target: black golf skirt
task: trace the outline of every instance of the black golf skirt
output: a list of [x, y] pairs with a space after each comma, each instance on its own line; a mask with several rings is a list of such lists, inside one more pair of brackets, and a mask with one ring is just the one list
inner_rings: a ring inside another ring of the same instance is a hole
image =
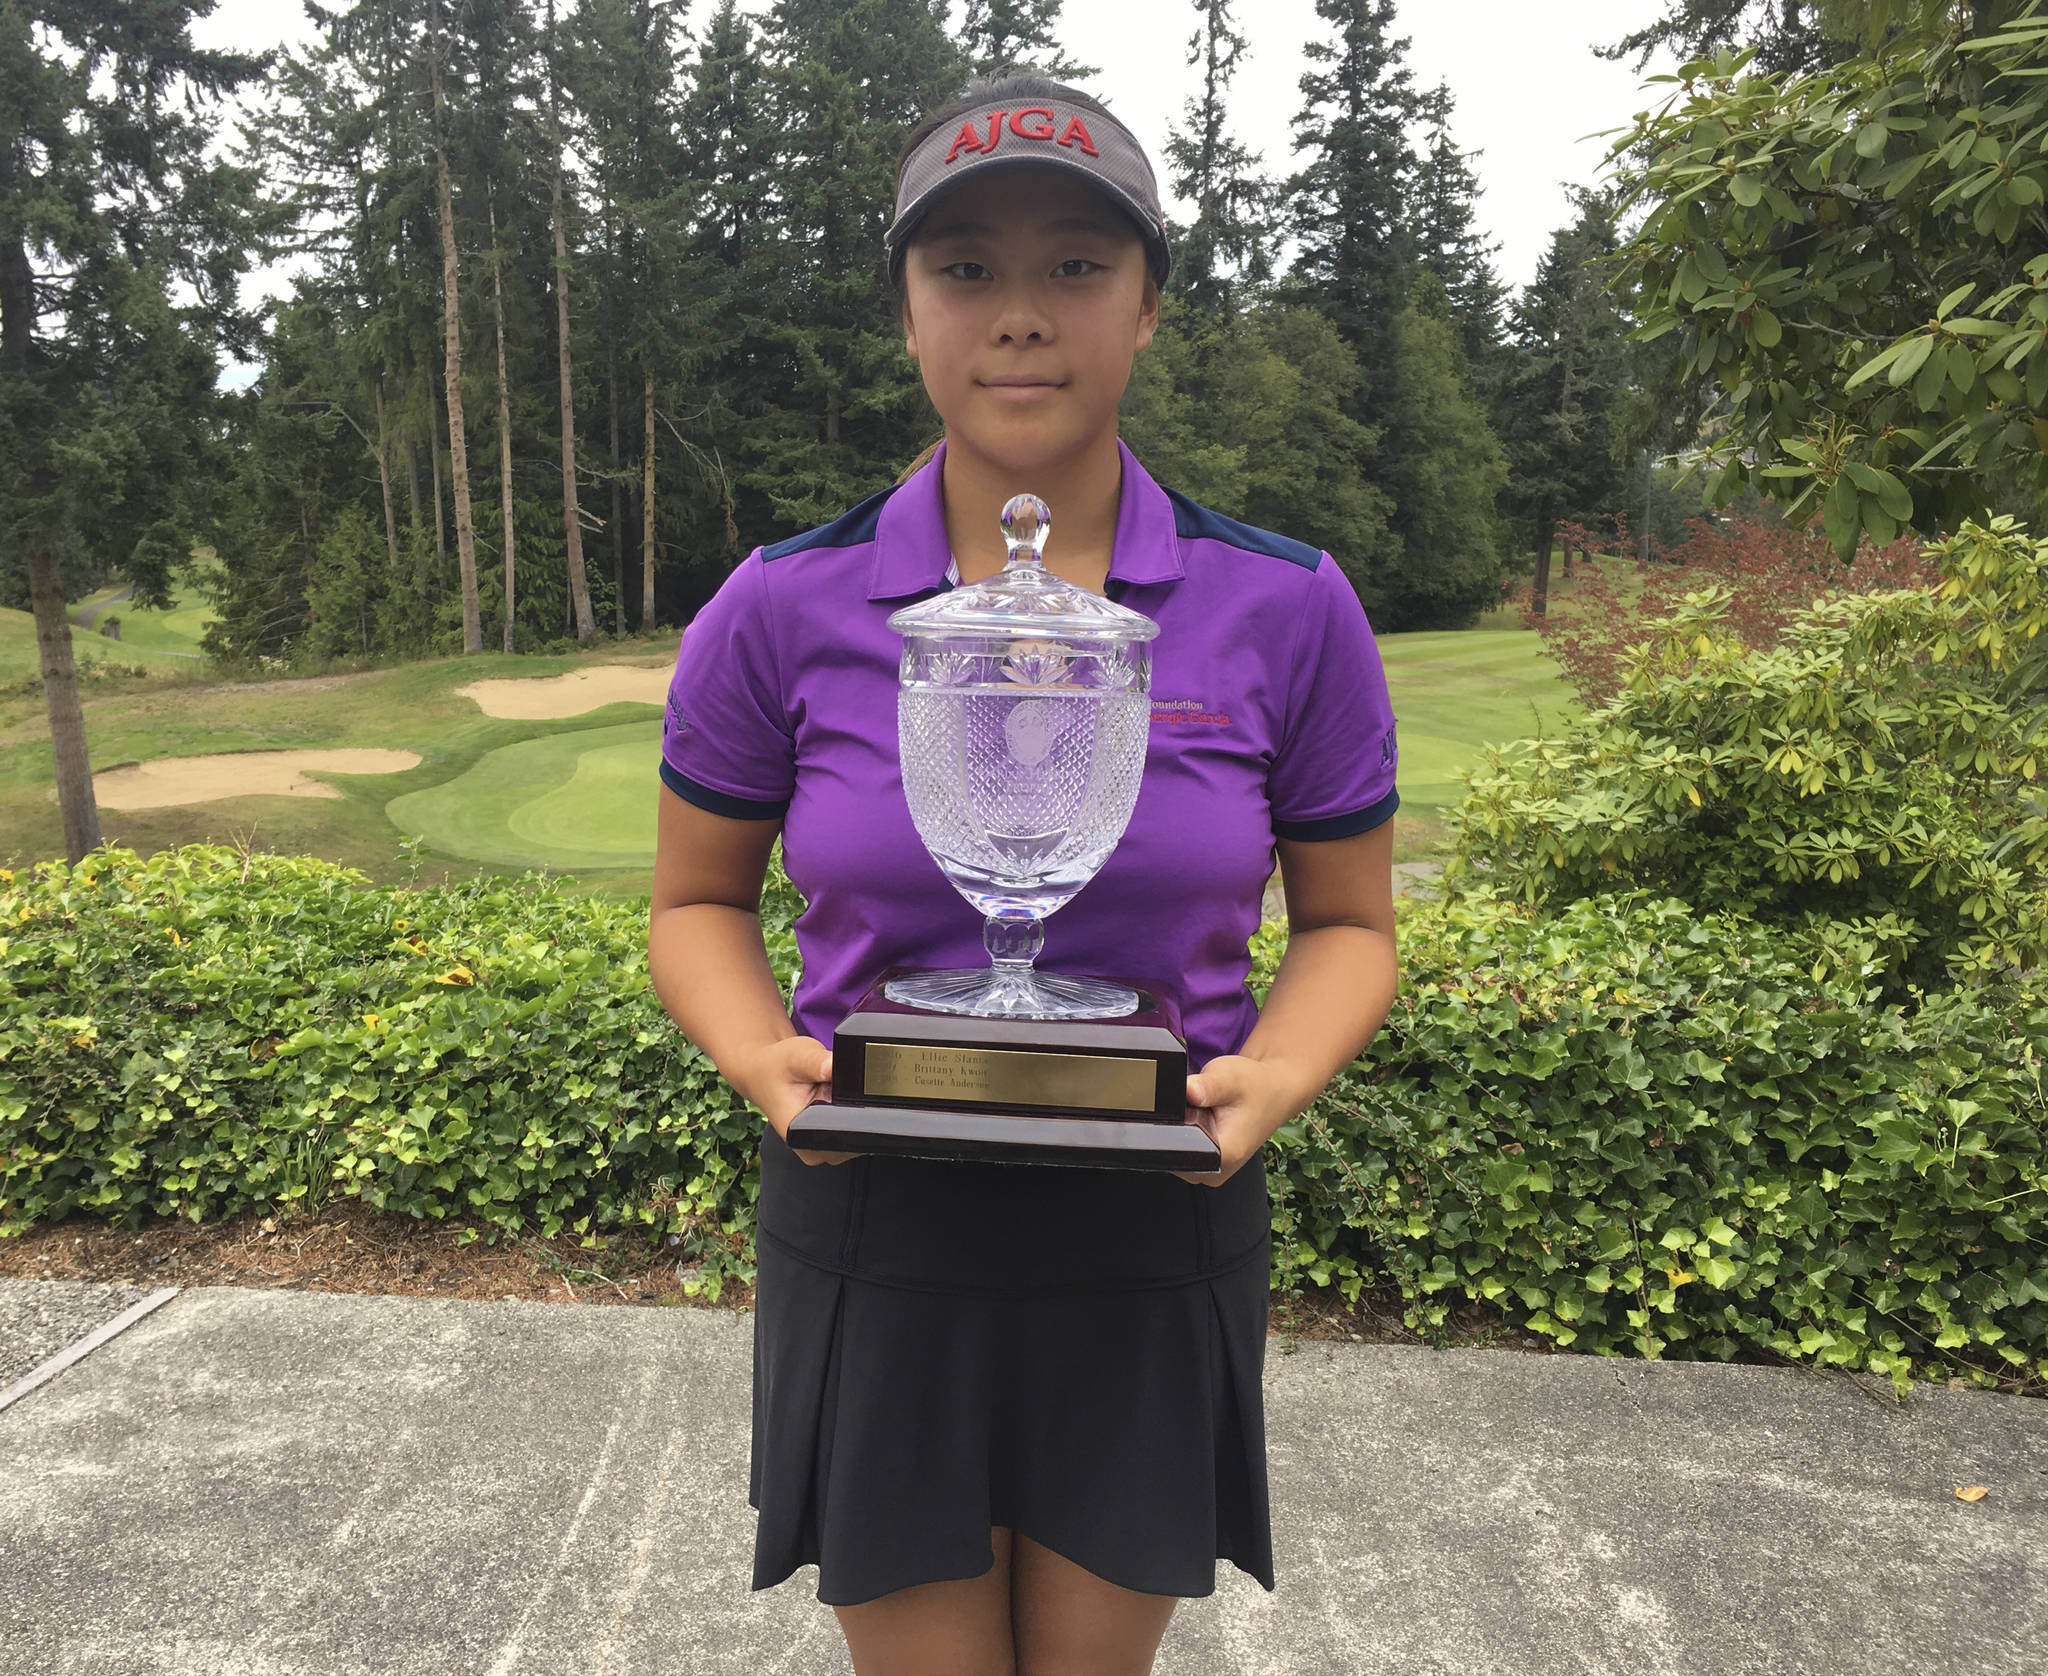
[[1126, 1589], [1185, 1597], [1211, 1594], [1219, 1557], [1273, 1588], [1261, 1384], [1269, 1289], [1270, 1213], [1258, 1160], [1217, 1189], [1143, 1172], [865, 1158], [840, 1166], [805, 1166], [773, 1132], [764, 1132], [756, 1299], [750, 1500], [758, 1516], [753, 1588], [768, 1588], [815, 1564], [822, 1603], [855, 1605], [915, 1584], [980, 1576], [991, 1566], [990, 1528], [1008, 1527]]

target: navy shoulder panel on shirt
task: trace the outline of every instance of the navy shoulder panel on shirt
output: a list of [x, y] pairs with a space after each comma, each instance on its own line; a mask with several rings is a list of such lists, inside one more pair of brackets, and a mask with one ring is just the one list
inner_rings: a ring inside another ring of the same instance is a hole
[[761, 553], [764, 563], [810, 549], [856, 546], [873, 540], [883, 506], [900, 485], [893, 485], [858, 504], [825, 525], [762, 548]]
[[1182, 539], [1214, 539], [1245, 550], [1279, 558], [1311, 570], [1320, 563], [1321, 549], [1227, 517], [1198, 504], [1179, 492], [1168, 488], [1166, 492], [1173, 506], [1176, 532]]

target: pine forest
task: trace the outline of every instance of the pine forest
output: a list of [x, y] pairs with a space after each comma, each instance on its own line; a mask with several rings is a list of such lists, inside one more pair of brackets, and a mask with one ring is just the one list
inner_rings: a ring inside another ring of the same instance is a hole
[[[902, 342], [882, 248], [901, 136], [972, 74], [1021, 65], [1088, 82], [1057, 44], [1058, 1], [974, 0], [957, 22], [935, 0], [783, 0], [757, 13], [723, 0], [691, 29], [655, 0], [371, 0], [311, 8], [314, 42], [264, 59], [196, 51], [184, 37], [200, 3], [153, 7], [162, 40], [112, 52], [84, 7], [51, 8], [50, 30], [181, 106], [132, 125], [156, 205], [129, 248], [138, 276], [157, 263], [192, 298], [184, 360], [144, 371], [150, 400], [206, 417], [161, 452], [177, 502], [116, 537], [68, 515], [54, 554], [69, 599], [121, 574], [146, 602], [180, 549], [202, 541], [220, 554], [208, 651], [226, 666], [295, 669], [471, 650], [528, 651], [684, 622], [750, 547], [811, 527], [894, 481], [939, 431]], [[1506, 292], [1474, 212], [1481, 182], [1449, 136], [1450, 92], [1415, 86], [1389, 0], [1322, 0], [1290, 159], [1258, 159], [1233, 137], [1230, 87], [1247, 38], [1230, 0], [1200, 0], [1186, 15], [1197, 93], [1170, 135], [1142, 137], [1193, 223], [1178, 226], [1162, 329], [1126, 395], [1124, 434], [1158, 479], [1227, 514], [1311, 540], [1340, 558], [1381, 631], [1463, 626], [1500, 600], [1502, 569], [1547, 546], [1551, 526], [1609, 512], [1632, 477], [1623, 328], [1585, 260], [1615, 243], [1607, 205], [1588, 192], [1524, 295]], [[195, 361], [213, 346], [261, 366], [251, 386], [214, 397]], [[288, 294], [259, 311], [237, 301], [237, 276], [267, 259], [294, 275]], [[120, 331], [134, 288], [99, 298], [78, 331]], [[116, 456], [148, 458], [148, 447], [95, 434]]]

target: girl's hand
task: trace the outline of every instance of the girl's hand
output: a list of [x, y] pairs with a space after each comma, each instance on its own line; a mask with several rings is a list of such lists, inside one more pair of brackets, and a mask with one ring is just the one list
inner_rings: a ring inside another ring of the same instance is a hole
[[1294, 1099], [1296, 1078], [1283, 1066], [1238, 1055], [1223, 1055], [1209, 1061], [1200, 1072], [1187, 1077], [1187, 1104], [1203, 1113], [1221, 1153], [1220, 1174], [1173, 1172], [1191, 1183], [1214, 1187], [1228, 1181], [1298, 1109]]
[[[761, 1111], [775, 1132], [786, 1140], [788, 1127], [793, 1118], [816, 1099], [829, 1096], [833, 1054], [815, 1038], [800, 1035], [780, 1039], [760, 1049], [732, 1080], [740, 1093]], [[808, 1165], [845, 1163], [857, 1154], [798, 1149], [795, 1156]]]

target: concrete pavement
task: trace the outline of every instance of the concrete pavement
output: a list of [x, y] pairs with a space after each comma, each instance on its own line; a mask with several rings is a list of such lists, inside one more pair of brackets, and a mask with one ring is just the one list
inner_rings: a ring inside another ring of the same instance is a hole
[[[0, 1676], [554, 1676], [840, 1675], [849, 1669], [830, 1614], [813, 1600], [811, 1573], [762, 1595], [747, 1592], [752, 1516], [745, 1503], [750, 1322], [736, 1314], [205, 1288], [183, 1291], [0, 1412]], [[1797, 1370], [1621, 1362], [1558, 1355], [1272, 1342], [1266, 1367], [1279, 1592], [1270, 1596], [1224, 1566], [1215, 1597], [1182, 1605], [1158, 1664], [1159, 1676], [1517, 1676], [1969, 1671], [1982, 1676], [2041, 1676], [2048, 1652], [2048, 1403], [1928, 1388], [1900, 1406], [1840, 1379]], [[1966, 1483], [1991, 1488], [1975, 1505], [1953, 1495]]]

